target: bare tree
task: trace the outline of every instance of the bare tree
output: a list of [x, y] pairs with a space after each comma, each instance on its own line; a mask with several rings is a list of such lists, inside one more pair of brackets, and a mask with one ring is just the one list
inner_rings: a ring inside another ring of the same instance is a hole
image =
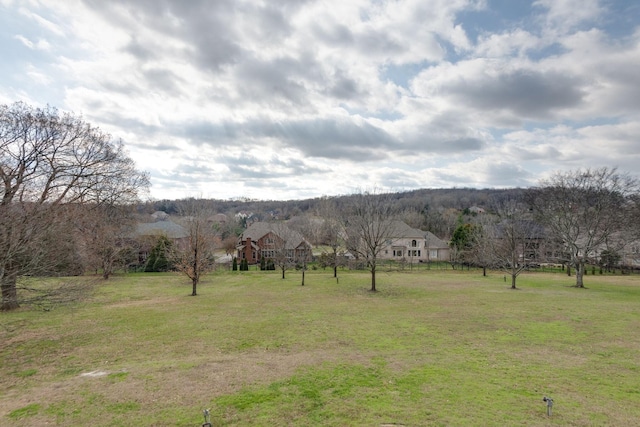
[[225, 251], [226, 256], [227, 255], [232, 255], [235, 253], [237, 245], [237, 240], [238, 240], [237, 236], [233, 235], [230, 235], [223, 239], [221, 243], [222, 247]]
[[185, 215], [181, 221], [188, 233], [186, 241], [177, 243], [172, 245], [171, 254], [171, 258], [176, 269], [184, 274], [191, 280], [192, 286], [192, 296], [197, 296], [197, 286], [201, 279], [202, 275], [209, 271], [213, 268], [214, 264], [215, 232], [208, 219], [211, 215], [205, 204], [198, 200], [185, 201], [185, 205], [182, 209], [182, 214]]
[[493, 259], [493, 264], [510, 275], [512, 289], [516, 289], [517, 277], [528, 268], [532, 262], [539, 262], [537, 255], [538, 246], [544, 238], [544, 231], [542, 227], [533, 221], [528, 206], [523, 204], [521, 198], [510, 196], [494, 200], [491, 207], [496, 219], [495, 224], [488, 224], [483, 227], [483, 237], [485, 246]]
[[310, 257], [311, 246], [300, 233], [290, 228], [283, 222], [271, 223], [271, 232], [269, 237], [271, 250], [273, 254], [273, 261], [276, 267], [280, 269], [282, 274], [282, 279], [285, 279], [285, 275], [286, 271], [298, 265], [302, 270], [302, 285], [304, 285], [305, 273], [306, 265]]
[[95, 205], [79, 207], [75, 223], [84, 246], [88, 266], [101, 271], [103, 279], [108, 279], [117, 268], [125, 268], [130, 264], [137, 261], [138, 253], [138, 246], [134, 244], [132, 237], [135, 226], [133, 205]]
[[638, 191], [638, 181], [627, 174], [621, 173], [614, 169], [604, 167], [596, 169], [580, 169], [563, 173], [559, 172], [542, 182], [539, 188], [533, 189], [530, 193], [530, 201], [539, 219], [557, 239], [561, 241], [565, 252], [569, 254], [570, 260], [576, 271], [576, 287], [584, 288], [583, 276], [586, 264], [596, 257], [597, 253], [614, 233], [623, 229], [628, 219], [628, 204]]
[[33, 108], [22, 103], [0, 106], [0, 285], [2, 292], [1, 310], [8, 310], [18, 308], [17, 281], [19, 277], [44, 269], [46, 249], [41, 244], [55, 224], [69, 220], [67, 207], [73, 204], [92, 204], [96, 205], [128, 203], [136, 200], [139, 191], [148, 187], [148, 176], [136, 170], [134, 164], [125, 151], [121, 141], [115, 141], [109, 136], [70, 113], [60, 113], [54, 108]]
[[334, 199], [325, 198], [320, 202], [319, 209], [319, 214], [323, 220], [321, 231], [322, 241], [331, 248], [332, 253], [328, 254], [333, 271], [334, 278], [338, 279], [337, 271], [339, 264], [339, 252], [343, 245], [343, 230], [340, 215]]
[[471, 258], [476, 265], [482, 267], [483, 271], [483, 276], [487, 276], [486, 269], [494, 266], [495, 258], [493, 252], [494, 249], [492, 240], [493, 236], [491, 231], [496, 222], [494, 216], [486, 214], [480, 217], [475, 221], [473, 231], [471, 238], [472, 245], [471, 254]]
[[371, 291], [376, 292], [376, 270], [380, 251], [385, 247], [387, 240], [393, 237], [392, 233], [395, 216], [395, 212], [393, 202], [389, 194], [379, 194], [374, 190], [361, 192], [351, 196], [350, 204], [343, 218], [347, 249], [359, 258], [363, 258], [371, 274]]

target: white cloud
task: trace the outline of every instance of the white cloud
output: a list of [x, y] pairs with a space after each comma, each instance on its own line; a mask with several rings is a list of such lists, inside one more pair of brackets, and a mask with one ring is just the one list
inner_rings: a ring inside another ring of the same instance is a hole
[[556, 31], [562, 32], [566, 32], [581, 24], [593, 24], [604, 11], [604, 8], [600, 5], [600, 0], [535, 0], [532, 5], [547, 9], [546, 18], [547, 24]]
[[30, 20], [34, 22], [42, 28], [58, 36], [64, 36], [65, 34], [63, 29], [61, 25], [53, 22], [32, 11], [26, 7], [21, 7], [19, 10], [20, 13], [25, 16]]
[[26, 37], [19, 35], [15, 35], [14, 38], [20, 41], [24, 45], [28, 48], [34, 50], [49, 50], [51, 46], [47, 40], [41, 39], [34, 43]]
[[24, 30], [14, 35], [9, 72], [1, 78], [3, 99], [27, 99], [82, 113], [87, 120], [124, 139], [141, 168], [151, 171], [155, 197], [203, 194], [212, 197], [288, 198], [342, 193], [368, 182], [395, 189], [425, 186], [506, 186], [531, 184], [548, 169], [601, 162], [630, 165], [640, 147], [632, 137], [640, 121], [640, 28], [615, 38], [601, 25], [608, 3], [538, 0], [527, 16], [494, 9], [495, 2], [463, 0], [405, 1], [334, 0], [289, 2], [218, 1], [164, 2], [74, 0], [5, 4]]

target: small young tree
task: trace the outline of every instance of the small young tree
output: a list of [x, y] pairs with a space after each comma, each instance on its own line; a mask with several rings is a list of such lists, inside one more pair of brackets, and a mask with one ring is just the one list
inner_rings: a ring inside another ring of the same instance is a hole
[[343, 246], [343, 225], [340, 219], [338, 209], [335, 200], [325, 198], [320, 202], [319, 213], [323, 221], [320, 231], [321, 240], [331, 248], [331, 252], [326, 255], [325, 260], [329, 261], [333, 271], [333, 278], [338, 278], [337, 274], [339, 262], [338, 252]]
[[390, 194], [380, 194], [374, 190], [357, 193], [351, 196], [343, 218], [343, 228], [345, 232], [347, 249], [359, 258], [364, 259], [371, 274], [371, 291], [376, 293], [376, 273], [380, 252], [386, 244], [387, 240], [391, 238], [395, 216], [395, 210]]
[[487, 276], [487, 268], [492, 267], [495, 263], [495, 258], [493, 252], [493, 244], [492, 240], [493, 236], [492, 229], [495, 225], [495, 221], [492, 215], [485, 214], [474, 224], [473, 233], [471, 237], [471, 248], [470, 257], [476, 265], [482, 267], [483, 271], [483, 276]]
[[97, 206], [78, 207], [75, 224], [86, 249], [86, 255], [89, 260], [89, 266], [96, 270], [101, 270], [104, 280], [108, 279], [117, 268], [123, 268], [136, 261], [131, 256], [138, 251], [130, 238], [134, 231], [133, 205], [127, 205], [114, 206], [110, 205], [95, 205]]
[[273, 253], [273, 261], [276, 267], [281, 270], [282, 279], [285, 279], [285, 274], [287, 270], [295, 266], [295, 262], [293, 244], [293, 231], [287, 227], [284, 223], [273, 223], [271, 226], [271, 234]]
[[189, 214], [183, 218], [184, 226], [187, 230], [188, 235], [185, 243], [180, 245], [174, 245], [172, 256], [176, 269], [184, 274], [191, 280], [192, 286], [192, 296], [197, 296], [197, 287], [203, 274], [211, 270], [214, 265], [214, 257], [215, 233], [208, 219], [211, 216], [209, 211], [204, 207], [202, 201], [194, 200], [184, 208], [183, 213]]
[[494, 259], [494, 264], [509, 274], [511, 281], [511, 288], [516, 290], [516, 279], [529, 266], [530, 262], [540, 260], [528, 258], [535, 252], [535, 248], [544, 238], [544, 231], [542, 227], [533, 221], [528, 206], [525, 206], [519, 198], [508, 197], [508, 198], [493, 201], [492, 208], [497, 222], [491, 226], [485, 228], [486, 236], [489, 250]]

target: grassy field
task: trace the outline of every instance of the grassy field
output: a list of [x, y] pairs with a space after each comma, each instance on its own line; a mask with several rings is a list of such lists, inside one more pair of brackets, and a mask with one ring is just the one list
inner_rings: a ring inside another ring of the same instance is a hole
[[[307, 271], [305, 287], [300, 286], [300, 273], [290, 272], [283, 281], [277, 272], [224, 272], [206, 276], [196, 297], [189, 296], [191, 286], [183, 277], [169, 274], [134, 274], [97, 282], [85, 299], [74, 303], [0, 314], [0, 426], [60, 425], [68, 426], [200, 426], [204, 421], [202, 410], [210, 407], [213, 426], [390, 426], [640, 426], [640, 276], [587, 276], [585, 290], [570, 287], [575, 279], [562, 274], [528, 273], [518, 279], [519, 290], [510, 290], [498, 272], [483, 278], [479, 272], [426, 270], [379, 273], [377, 294], [368, 292], [368, 275], [363, 272], [341, 272], [338, 284], [328, 271]], [[547, 417], [543, 396], [554, 398], [553, 416]]]

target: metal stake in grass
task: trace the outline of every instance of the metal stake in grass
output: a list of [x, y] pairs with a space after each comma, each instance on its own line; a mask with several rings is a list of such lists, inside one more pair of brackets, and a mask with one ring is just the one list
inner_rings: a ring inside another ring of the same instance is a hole
[[209, 409], [205, 409], [204, 411], [203, 409], [204, 420], [205, 418], [205, 423], [201, 425], [203, 426], [201, 427], [212, 427], [212, 425], [210, 421], [210, 411]]
[[545, 396], [544, 398], [543, 396], [543, 401], [546, 402], [547, 406], [547, 415], [550, 416], [552, 415], [552, 411], [553, 401], [551, 398]]

